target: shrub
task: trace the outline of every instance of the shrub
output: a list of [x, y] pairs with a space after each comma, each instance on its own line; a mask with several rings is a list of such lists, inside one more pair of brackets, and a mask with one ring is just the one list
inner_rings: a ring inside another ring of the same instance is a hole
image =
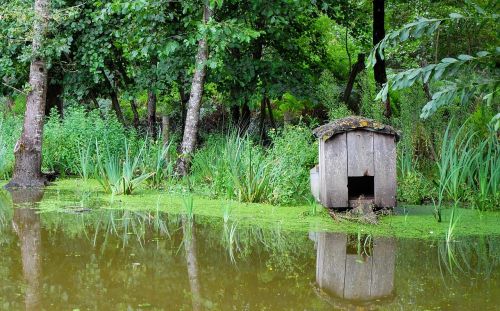
[[7, 179], [11, 176], [14, 164], [14, 156], [13, 152], [16, 141], [19, 137], [21, 132], [22, 126], [21, 119], [15, 116], [4, 114], [1, 111], [0, 120], [0, 179]]
[[288, 126], [279, 132], [271, 132], [272, 146], [268, 153], [267, 160], [270, 164], [271, 184], [272, 192], [271, 201], [275, 203], [288, 204], [299, 200], [303, 200], [310, 195], [309, 176], [309, 171], [317, 162], [317, 145], [314, 140], [310, 128], [299, 125], [297, 126]]
[[435, 197], [435, 190], [431, 183], [418, 171], [412, 171], [407, 173], [399, 179], [397, 193], [398, 191], [398, 200], [410, 204], [420, 204], [424, 203], [424, 201]]
[[86, 112], [83, 107], [69, 107], [65, 112], [65, 117], [61, 120], [55, 110], [52, 111], [44, 129], [43, 162], [44, 169], [60, 172], [62, 174], [79, 174], [82, 148], [90, 146], [89, 154], [95, 154], [95, 145], [96, 141], [101, 145], [105, 144], [111, 153], [119, 153], [123, 147], [123, 142], [126, 140], [130, 141], [131, 148], [136, 149], [138, 144], [135, 133], [127, 130], [119, 123], [113, 115], [108, 116], [104, 119], [99, 115], [99, 111], [95, 110], [90, 112]]

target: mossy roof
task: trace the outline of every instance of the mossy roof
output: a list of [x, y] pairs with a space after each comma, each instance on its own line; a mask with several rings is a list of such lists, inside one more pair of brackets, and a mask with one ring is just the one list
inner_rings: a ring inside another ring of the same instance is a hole
[[381, 123], [372, 119], [367, 118], [359, 116], [351, 116], [340, 119], [337, 119], [331, 122], [324, 125], [320, 126], [313, 130], [313, 134], [318, 138], [322, 138], [324, 140], [328, 139], [335, 135], [346, 132], [350, 131], [359, 130], [365, 130], [395, 136], [396, 140], [399, 140], [400, 136], [399, 132], [391, 126]]

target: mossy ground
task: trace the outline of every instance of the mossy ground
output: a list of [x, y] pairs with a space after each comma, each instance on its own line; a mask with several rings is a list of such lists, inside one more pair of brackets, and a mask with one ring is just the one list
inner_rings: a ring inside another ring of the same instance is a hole
[[[432, 214], [433, 206], [402, 206], [398, 208], [399, 214], [382, 217], [378, 225], [361, 224], [347, 221], [335, 221], [328, 214], [325, 209], [318, 205], [275, 206], [267, 204], [247, 203], [218, 199], [211, 199], [195, 193], [193, 194], [179, 190], [172, 191], [140, 189], [133, 195], [123, 196], [114, 196], [103, 193], [101, 188], [96, 181], [85, 181], [78, 179], [64, 179], [56, 182], [47, 188], [43, 200], [39, 203], [39, 207], [42, 212], [63, 211], [80, 207], [94, 209], [104, 208], [109, 209], [125, 209], [141, 211], [159, 211], [174, 214], [186, 213], [189, 200], [192, 196], [193, 214], [207, 216], [216, 221], [222, 218], [229, 209], [229, 218], [243, 226], [275, 227], [279, 225], [282, 230], [303, 231], [328, 231], [354, 233], [361, 232], [375, 235], [414, 238], [424, 238], [443, 237], [448, 232], [451, 209], [443, 209], [442, 222], [438, 223]], [[500, 235], [500, 212], [481, 212], [476, 210], [459, 208], [456, 214], [458, 218], [453, 232], [454, 236], [467, 235]]]

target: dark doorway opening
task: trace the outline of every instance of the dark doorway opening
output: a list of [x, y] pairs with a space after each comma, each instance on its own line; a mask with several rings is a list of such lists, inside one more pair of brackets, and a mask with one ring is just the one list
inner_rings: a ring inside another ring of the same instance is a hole
[[354, 200], [362, 197], [365, 199], [374, 199], [374, 176], [363, 176], [361, 177], [348, 177], [348, 194], [349, 200]]

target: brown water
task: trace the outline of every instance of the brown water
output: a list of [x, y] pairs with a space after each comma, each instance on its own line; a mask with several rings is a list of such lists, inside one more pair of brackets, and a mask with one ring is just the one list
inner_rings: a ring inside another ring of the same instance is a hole
[[500, 237], [461, 238], [455, 242], [396, 239], [334, 233], [285, 232], [279, 228], [250, 228], [218, 219], [181, 217], [155, 213], [103, 210], [89, 212], [37, 213], [30, 201], [40, 199], [39, 194], [14, 194], [15, 207], [0, 204], [0, 310], [283, 310], [498, 310], [500, 305]]

